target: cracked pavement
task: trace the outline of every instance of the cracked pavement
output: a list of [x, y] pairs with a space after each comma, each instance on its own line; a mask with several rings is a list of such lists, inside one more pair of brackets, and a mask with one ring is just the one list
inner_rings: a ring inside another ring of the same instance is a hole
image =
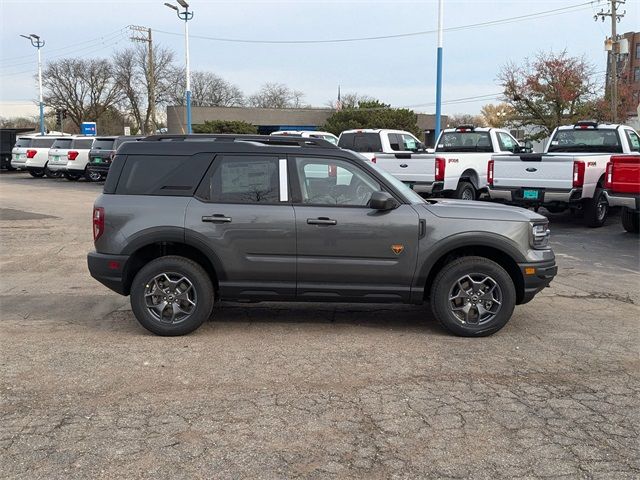
[[33, 178], [20, 173], [0, 175], [0, 198], [6, 215], [0, 215], [0, 322], [0, 478], [265, 478], [480, 478], [640, 478], [640, 360], [640, 278], [638, 238], [625, 234], [616, 216], [602, 229], [588, 230], [566, 214], [551, 215], [552, 240], [561, 269], [554, 283], [531, 303], [517, 307], [511, 322], [497, 335], [477, 340], [447, 336], [423, 306], [295, 304], [218, 304], [212, 320], [191, 336], [161, 339], [148, 333], [134, 321], [127, 299], [109, 291], [88, 276], [85, 257], [91, 246], [91, 206], [100, 189], [99, 185]]

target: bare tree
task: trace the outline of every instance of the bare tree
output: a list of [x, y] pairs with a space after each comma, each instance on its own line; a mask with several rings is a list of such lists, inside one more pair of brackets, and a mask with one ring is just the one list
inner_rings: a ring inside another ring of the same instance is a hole
[[44, 101], [49, 107], [67, 110], [68, 117], [78, 129], [83, 121], [96, 121], [111, 107], [115, 106], [120, 99], [121, 93], [114, 79], [112, 66], [108, 60], [100, 59], [63, 58], [48, 64], [43, 73], [43, 83], [45, 90]]
[[155, 106], [165, 104], [171, 97], [171, 93], [174, 88], [174, 52], [161, 47], [155, 47], [153, 51], [153, 83], [149, 66], [149, 51], [145, 46], [139, 45], [138, 46], [117, 52], [113, 55], [113, 69], [115, 81], [123, 96], [123, 106], [130, 114], [137, 125], [138, 130], [153, 133], [157, 127], [157, 119], [153, 117], [154, 108], [152, 108], [154, 96], [150, 86], [153, 85], [155, 90]]
[[451, 127], [455, 127], [461, 125], [473, 125], [477, 127], [485, 126], [485, 121], [481, 115], [463, 114], [454, 114], [448, 116], [447, 125]]
[[[192, 106], [243, 106], [245, 101], [243, 92], [236, 86], [225, 80], [212, 72], [202, 71], [193, 71], [191, 76]], [[186, 87], [184, 69], [176, 69], [174, 72], [174, 81], [169, 95], [171, 103], [175, 105], [185, 105], [185, 99], [184, 94]]]
[[283, 84], [273, 83], [265, 83], [258, 92], [248, 97], [247, 102], [249, 106], [263, 108], [304, 108], [306, 105], [301, 104], [304, 97], [304, 93], [300, 91], [294, 90]]

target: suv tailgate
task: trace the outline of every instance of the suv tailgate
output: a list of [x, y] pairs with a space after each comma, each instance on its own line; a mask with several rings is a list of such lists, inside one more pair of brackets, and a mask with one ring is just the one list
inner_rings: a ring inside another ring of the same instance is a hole
[[494, 177], [493, 184], [497, 187], [539, 187], [554, 189], [571, 189], [573, 185], [573, 156], [538, 154], [522, 154], [520, 155], [495, 155], [491, 158], [494, 162]]

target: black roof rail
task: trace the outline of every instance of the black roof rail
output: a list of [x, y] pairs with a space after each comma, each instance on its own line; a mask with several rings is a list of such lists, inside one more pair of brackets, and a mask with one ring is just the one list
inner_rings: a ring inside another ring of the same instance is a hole
[[143, 138], [142, 141], [206, 141], [237, 142], [247, 142], [260, 143], [265, 145], [282, 146], [317, 147], [320, 148], [340, 148], [333, 144], [323, 139], [292, 136], [290, 135], [284, 136], [240, 134], [189, 134], [187, 135], [151, 135]]

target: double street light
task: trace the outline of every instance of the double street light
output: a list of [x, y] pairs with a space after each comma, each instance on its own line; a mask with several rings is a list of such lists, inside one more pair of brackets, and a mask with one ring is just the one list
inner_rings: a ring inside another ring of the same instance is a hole
[[193, 18], [193, 12], [189, 11], [189, 4], [183, 0], [176, 0], [179, 5], [185, 9], [182, 11], [176, 6], [170, 3], [165, 3], [166, 6], [176, 11], [178, 18], [184, 21], [185, 29], [185, 52], [186, 74], [186, 90], [185, 94], [186, 98], [186, 129], [188, 134], [192, 134], [191, 117], [191, 99], [190, 76], [189, 47], [188, 25], [188, 21]]
[[42, 85], [42, 69], [41, 54], [40, 49], [45, 45], [45, 41], [41, 39], [38, 35], [34, 34], [27, 35], [19, 35], [22, 37], [28, 39], [35, 48], [37, 48], [38, 66], [39, 95], [40, 128], [41, 135], [45, 135], [44, 120], [43, 88]]

